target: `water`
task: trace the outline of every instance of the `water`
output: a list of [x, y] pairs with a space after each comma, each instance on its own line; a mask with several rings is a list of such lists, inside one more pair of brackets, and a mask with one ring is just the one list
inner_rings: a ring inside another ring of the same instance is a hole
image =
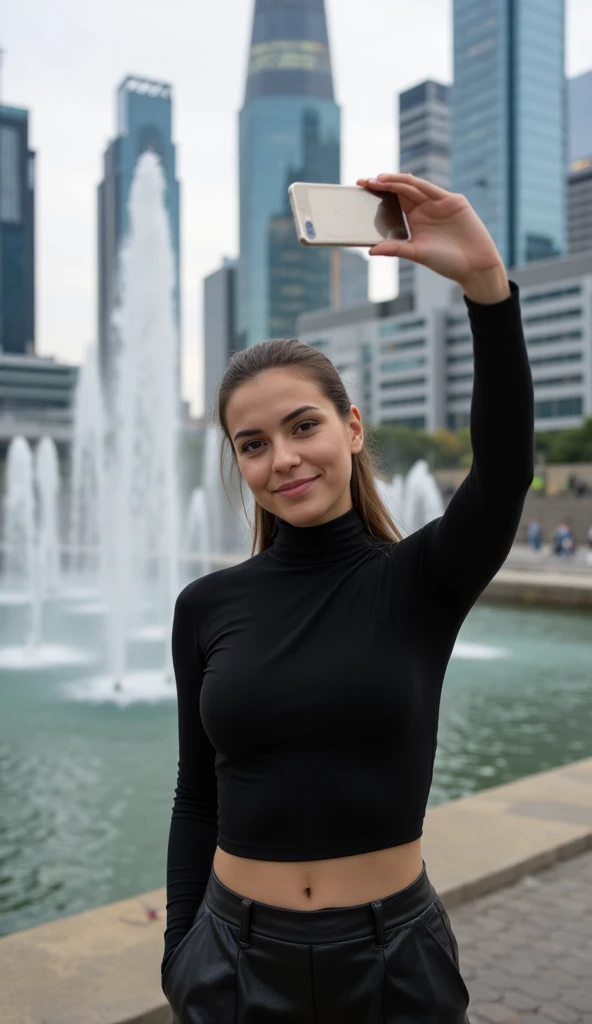
[[[41, 672], [1, 671], [0, 682], [0, 933], [5, 933], [164, 886], [167, 844], [177, 768], [177, 723], [174, 687], [154, 694], [146, 687], [140, 700], [125, 704], [125, 695], [109, 692], [109, 700], [98, 700], [97, 680], [106, 667], [99, 657], [92, 665], [48, 668]], [[590, 616], [584, 612], [540, 610], [477, 604], [464, 623], [445, 680], [441, 708], [439, 742], [430, 805], [592, 755], [592, 709], [589, 662]], [[51, 601], [45, 613], [45, 632], [54, 645], [76, 635], [77, 646], [94, 650], [100, 618], [96, 613], [79, 614], [76, 604]], [[139, 674], [163, 664], [159, 642], [128, 639], [129, 669]], [[4, 607], [0, 629], [0, 645], [23, 632], [27, 606]]]

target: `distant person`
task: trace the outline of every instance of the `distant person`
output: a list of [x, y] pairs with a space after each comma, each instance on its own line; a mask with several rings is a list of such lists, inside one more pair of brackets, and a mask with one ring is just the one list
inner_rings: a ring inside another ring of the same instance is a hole
[[554, 536], [554, 553], [559, 556], [564, 556], [573, 554], [575, 549], [574, 536], [570, 526], [566, 521], [561, 521], [556, 528]]
[[528, 524], [528, 543], [531, 548], [536, 551], [540, 550], [542, 543], [542, 529], [540, 521], [536, 519], [531, 519]]
[[[188, 583], [176, 599], [171, 638], [178, 713], [178, 773], [167, 848], [167, 917], [161, 975], [163, 991], [178, 1022], [357, 1022], [367, 1024], [467, 1024], [468, 991], [461, 972], [457, 940], [422, 855], [422, 837], [436, 749], [439, 696], [460, 625], [511, 550], [534, 469], [534, 394], [517, 286], [509, 277], [493, 240], [467, 199], [408, 173], [357, 180], [360, 187], [400, 195], [412, 239], [380, 241], [369, 254], [409, 259], [458, 284], [469, 318], [475, 365], [471, 412], [473, 464], [442, 515], [403, 538], [380, 495], [364, 422], [335, 365], [323, 352], [296, 339], [269, 339], [233, 353], [218, 387], [216, 415], [225, 453], [254, 499], [251, 558]], [[459, 858], [471, 859], [472, 838], [461, 828], [455, 838]]]

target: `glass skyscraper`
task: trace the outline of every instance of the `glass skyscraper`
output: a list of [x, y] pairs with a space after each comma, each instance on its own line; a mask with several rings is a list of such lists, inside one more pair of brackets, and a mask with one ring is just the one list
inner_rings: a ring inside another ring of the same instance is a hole
[[592, 70], [569, 79], [568, 87], [569, 129], [568, 160], [570, 165], [579, 160], [592, 158]]
[[35, 153], [29, 148], [28, 131], [28, 110], [4, 105], [0, 109], [0, 352], [15, 354], [33, 354], [35, 345], [35, 247], [34, 234], [35, 178]]
[[244, 348], [270, 337], [294, 336], [298, 314], [331, 305], [330, 259], [329, 250], [302, 247], [296, 236], [287, 191], [291, 181], [340, 182], [340, 110], [334, 98], [330, 52], [323, 0], [255, 0], [255, 6], [245, 99], [239, 118], [240, 238], [237, 301], [237, 348]]
[[101, 367], [104, 375], [110, 366], [111, 342], [110, 319], [116, 297], [119, 246], [129, 230], [127, 207], [129, 192], [138, 158], [146, 151], [154, 151], [160, 159], [166, 183], [165, 201], [170, 222], [171, 237], [177, 271], [176, 300], [177, 324], [180, 322], [179, 184], [176, 177], [176, 149], [172, 139], [172, 88], [170, 84], [129, 76], [121, 82], [117, 92], [117, 137], [109, 143], [104, 156], [104, 177], [98, 188], [98, 332]]
[[565, 17], [564, 0], [454, 0], [454, 82], [452, 93], [452, 190], [465, 194], [489, 230], [507, 266], [515, 266], [566, 251], [566, 157]]

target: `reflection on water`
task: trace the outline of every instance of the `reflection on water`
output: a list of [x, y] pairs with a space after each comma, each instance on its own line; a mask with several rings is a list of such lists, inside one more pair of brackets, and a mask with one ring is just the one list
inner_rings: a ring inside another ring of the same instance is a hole
[[[40, 671], [2, 668], [0, 675], [0, 930], [3, 934], [165, 885], [166, 849], [176, 777], [177, 727], [174, 685], [161, 683], [155, 692], [153, 668], [162, 662], [157, 625], [130, 639], [130, 678], [135, 679], [136, 695], [111, 692], [103, 664], [49, 666]], [[430, 805], [592, 755], [590, 616], [584, 612], [523, 609], [477, 605], [464, 623], [444, 684], [440, 716], [439, 740]], [[76, 636], [76, 649], [94, 649], [102, 626], [101, 615], [79, 614], [75, 602], [51, 603], [45, 626], [47, 643], [64, 643], [64, 637]], [[0, 647], [21, 636], [27, 609], [17, 604], [2, 606]]]

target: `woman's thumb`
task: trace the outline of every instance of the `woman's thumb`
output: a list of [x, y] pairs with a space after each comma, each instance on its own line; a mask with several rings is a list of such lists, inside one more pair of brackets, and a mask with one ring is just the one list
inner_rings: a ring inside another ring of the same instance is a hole
[[412, 246], [409, 242], [394, 240], [390, 240], [378, 243], [370, 248], [369, 255], [380, 255], [396, 257], [403, 257], [409, 259], [413, 259], [412, 252]]

